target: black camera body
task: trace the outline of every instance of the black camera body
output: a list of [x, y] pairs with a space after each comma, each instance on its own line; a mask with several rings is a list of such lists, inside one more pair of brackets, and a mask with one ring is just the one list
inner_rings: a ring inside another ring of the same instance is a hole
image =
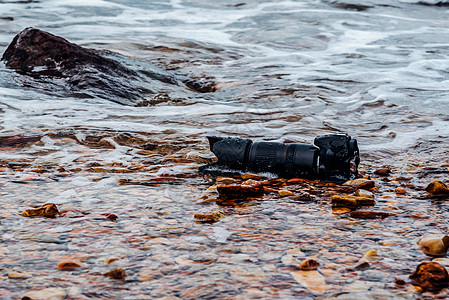
[[[259, 172], [270, 172], [282, 177], [291, 178], [295, 177], [313, 179], [320, 179], [328, 181], [339, 182], [345, 181], [353, 177], [357, 176], [357, 167], [359, 163], [359, 152], [357, 141], [346, 134], [333, 134], [316, 137], [313, 145], [290, 143], [292, 144], [271, 142], [254, 142], [249, 139], [226, 137], [207, 137], [209, 141], [211, 150], [219, 160], [216, 163], [202, 167], [200, 171], [207, 172], [208, 167], [217, 167], [233, 169], [242, 171]], [[350, 168], [353, 161], [355, 169]]]

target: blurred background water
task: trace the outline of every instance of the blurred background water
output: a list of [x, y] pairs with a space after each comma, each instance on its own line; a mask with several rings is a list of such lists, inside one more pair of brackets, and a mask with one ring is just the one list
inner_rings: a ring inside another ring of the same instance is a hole
[[316, 135], [331, 132], [346, 132], [360, 139], [361, 148], [366, 151], [394, 150], [403, 151], [417, 145], [420, 139], [434, 139], [444, 143], [438, 136], [447, 135], [448, 63], [448, 10], [443, 1], [368, 1], [361, 4], [354, 1], [253, 1], [249, 3], [238, 1], [145, 1], [1, 1], [0, 47], [4, 50], [16, 33], [29, 26], [45, 30], [87, 47], [115, 51], [162, 69], [176, 70], [198, 78], [213, 78], [220, 90], [212, 95], [183, 94], [180, 101], [142, 108], [117, 106], [101, 99], [80, 100], [66, 95], [60, 87], [49, 87], [47, 83], [20, 76], [0, 65], [1, 134], [32, 131], [38, 128], [56, 128], [84, 126], [135, 131], [160, 132], [169, 129], [188, 136], [192, 134], [213, 134], [247, 136], [269, 140], [310, 141]]

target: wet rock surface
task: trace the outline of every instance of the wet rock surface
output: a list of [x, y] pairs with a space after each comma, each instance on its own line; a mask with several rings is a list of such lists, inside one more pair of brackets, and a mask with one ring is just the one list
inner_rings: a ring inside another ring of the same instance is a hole
[[414, 273], [410, 275], [412, 283], [419, 286], [425, 290], [429, 290], [433, 291], [438, 290], [445, 288], [449, 285], [449, 276], [447, 270], [440, 264], [436, 262], [423, 262], [418, 265]]
[[426, 254], [432, 256], [442, 256], [446, 255], [447, 251], [449, 248], [449, 236], [439, 236], [432, 235], [428, 236], [425, 236], [420, 239], [417, 243], [420, 249], [421, 250]]
[[195, 91], [203, 93], [216, 91], [212, 83], [181, 76], [177, 78], [173, 75], [148, 71], [144, 72], [146, 76], [140, 74], [119, 62], [120, 56], [111, 52], [85, 48], [70, 42], [63, 38], [35, 28], [27, 28], [17, 34], [9, 45], [1, 58], [7, 67], [15, 70], [19, 73], [35, 77], [54, 78], [63, 78], [67, 83], [60, 88], [69, 90], [79, 97], [99, 97], [125, 105], [149, 105], [170, 100], [169, 96], [158, 92], [158, 84], [151, 85], [151, 81], [172, 85], [183, 85]]
[[52, 218], [56, 217], [59, 213], [59, 211], [57, 207], [54, 203], [46, 203], [40, 207], [32, 209], [28, 209], [23, 212], [22, 211], [22, 216], [29, 217], [34, 217], [41, 216], [45, 217]]

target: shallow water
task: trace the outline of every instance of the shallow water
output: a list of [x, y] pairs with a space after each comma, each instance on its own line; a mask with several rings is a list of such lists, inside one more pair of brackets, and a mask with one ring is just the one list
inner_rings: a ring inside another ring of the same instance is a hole
[[[0, 64], [0, 178], [1, 210], [0, 293], [4, 299], [21, 297], [26, 291], [60, 287], [74, 299], [96, 298], [141, 299], [173, 296], [193, 299], [222, 297], [265, 298], [331, 297], [346, 292], [365, 297], [406, 297], [407, 291], [418, 297], [414, 289], [392, 287], [395, 278], [406, 279], [416, 264], [428, 258], [414, 245], [421, 234], [446, 232], [446, 204], [424, 198], [422, 190], [432, 179], [444, 179], [447, 170], [449, 75], [449, 9], [446, 1], [277, 1], [135, 1], [0, 1], [0, 53], [19, 31], [30, 26], [54, 33], [82, 46], [121, 53], [120, 61], [148, 78], [148, 88], [169, 95], [154, 105], [141, 107], [120, 105], [103, 98], [80, 98], [70, 93], [60, 80], [22, 76]], [[307, 203], [271, 195], [234, 207], [224, 207], [227, 217], [212, 225], [194, 223], [193, 213], [218, 209], [216, 203], [204, 204], [202, 198], [215, 197], [208, 189], [215, 180], [196, 175], [196, 168], [212, 159], [205, 137], [209, 135], [229, 135], [284, 142], [312, 142], [316, 135], [345, 131], [358, 139], [362, 154], [362, 171], [368, 175], [383, 165], [391, 167], [395, 176], [413, 177], [410, 183], [392, 180], [389, 184], [374, 176], [379, 185], [378, 208], [393, 210], [400, 216], [380, 221], [355, 220], [332, 213], [327, 192], [313, 194], [315, 202]], [[314, 257], [321, 262], [320, 273], [327, 283], [319, 289], [308, 288], [294, 279], [294, 270], [280, 259], [292, 253], [299, 258]], [[189, 76], [217, 84], [215, 93], [197, 93], [184, 87], [152, 82], [148, 71]], [[51, 201], [69, 213], [57, 219], [28, 219], [19, 215], [24, 209]], [[369, 249], [377, 250], [382, 258], [371, 270], [346, 271]], [[126, 281], [111, 280], [98, 275], [120, 265], [128, 274]], [[71, 272], [58, 271], [55, 265], [65, 260], [83, 261], [83, 269]], [[8, 279], [9, 272], [30, 272], [32, 276], [20, 279]], [[392, 191], [403, 183], [410, 193], [402, 198]], [[106, 212], [117, 214], [119, 220], [111, 222], [100, 215]], [[110, 265], [104, 262], [113, 257], [120, 258]]]

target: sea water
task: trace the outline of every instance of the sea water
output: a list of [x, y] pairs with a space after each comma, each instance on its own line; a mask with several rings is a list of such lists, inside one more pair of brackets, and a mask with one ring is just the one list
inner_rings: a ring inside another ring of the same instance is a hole
[[[0, 136], [2, 140], [0, 190], [2, 202], [0, 260], [3, 297], [14, 299], [28, 291], [57, 287], [75, 299], [96, 298], [138, 299], [168, 296], [194, 299], [229, 298], [292, 298], [361, 293], [363, 298], [379, 293], [391, 298], [407, 295], [384, 290], [397, 277], [406, 279], [413, 266], [426, 258], [416, 248], [415, 241], [421, 234], [446, 231], [444, 205], [413, 199], [397, 199], [385, 189], [381, 203], [413, 218], [400, 218], [385, 223], [351, 220], [332, 215], [327, 201], [316, 195], [317, 203], [308, 204], [269, 197], [263, 201], [226, 209], [227, 217], [215, 225], [195, 224], [193, 214], [200, 210], [213, 210], [218, 207], [199, 205], [200, 199], [211, 197], [209, 181], [196, 174], [197, 167], [213, 158], [208, 149], [206, 135], [235, 136], [270, 141], [311, 143], [316, 135], [346, 132], [359, 141], [363, 170], [386, 166], [401, 176], [415, 176], [424, 168], [433, 169], [447, 166], [449, 123], [449, 2], [436, 0], [356, 1], [307, 0], [299, 1], [205, 1], [51, 0], [29, 1], [0, 0], [0, 53], [4, 51], [15, 35], [26, 27], [34, 27], [55, 34], [84, 47], [118, 52], [127, 66], [138, 71], [153, 69], [169, 74], [180, 74], [215, 83], [217, 92], [197, 93], [185, 87], [157, 86], [153, 88], [168, 95], [167, 100], [150, 106], [123, 106], [101, 97], [79, 98], [70, 93], [61, 78], [35, 78], [19, 74], [0, 63]], [[321, 261], [322, 272], [315, 276], [318, 288], [291, 275], [296, 269], [285, 264], [285, 257], [292, 253], [298, 258], [313, 257]], [[22, 210], [50, 201], [69, 212], [56, 220], [27, 219], [19, 215]], [[370, 248], [381, 252], [383, 266], [363, 273], [346, 270]], [[115, 267], [123, 267], [128, 275], [124, 283], [106, 279], [100, 275]], [[71, 273], [57, 270], [56, 264], [65, 260], [79, 261], [84, 267]], [[119, 216], [116, 224], [104, 219], [100, 213], [114, 213]], [[7, 278], [12, 271], [33, 275], [17, 280]], [[142, 143], [155, 144], [149, 152], [142, 152]], [[119, 258], [111, 266], [104, 262], [109, 258]], [[127, 179], [139, 185], [122, 185]]]

